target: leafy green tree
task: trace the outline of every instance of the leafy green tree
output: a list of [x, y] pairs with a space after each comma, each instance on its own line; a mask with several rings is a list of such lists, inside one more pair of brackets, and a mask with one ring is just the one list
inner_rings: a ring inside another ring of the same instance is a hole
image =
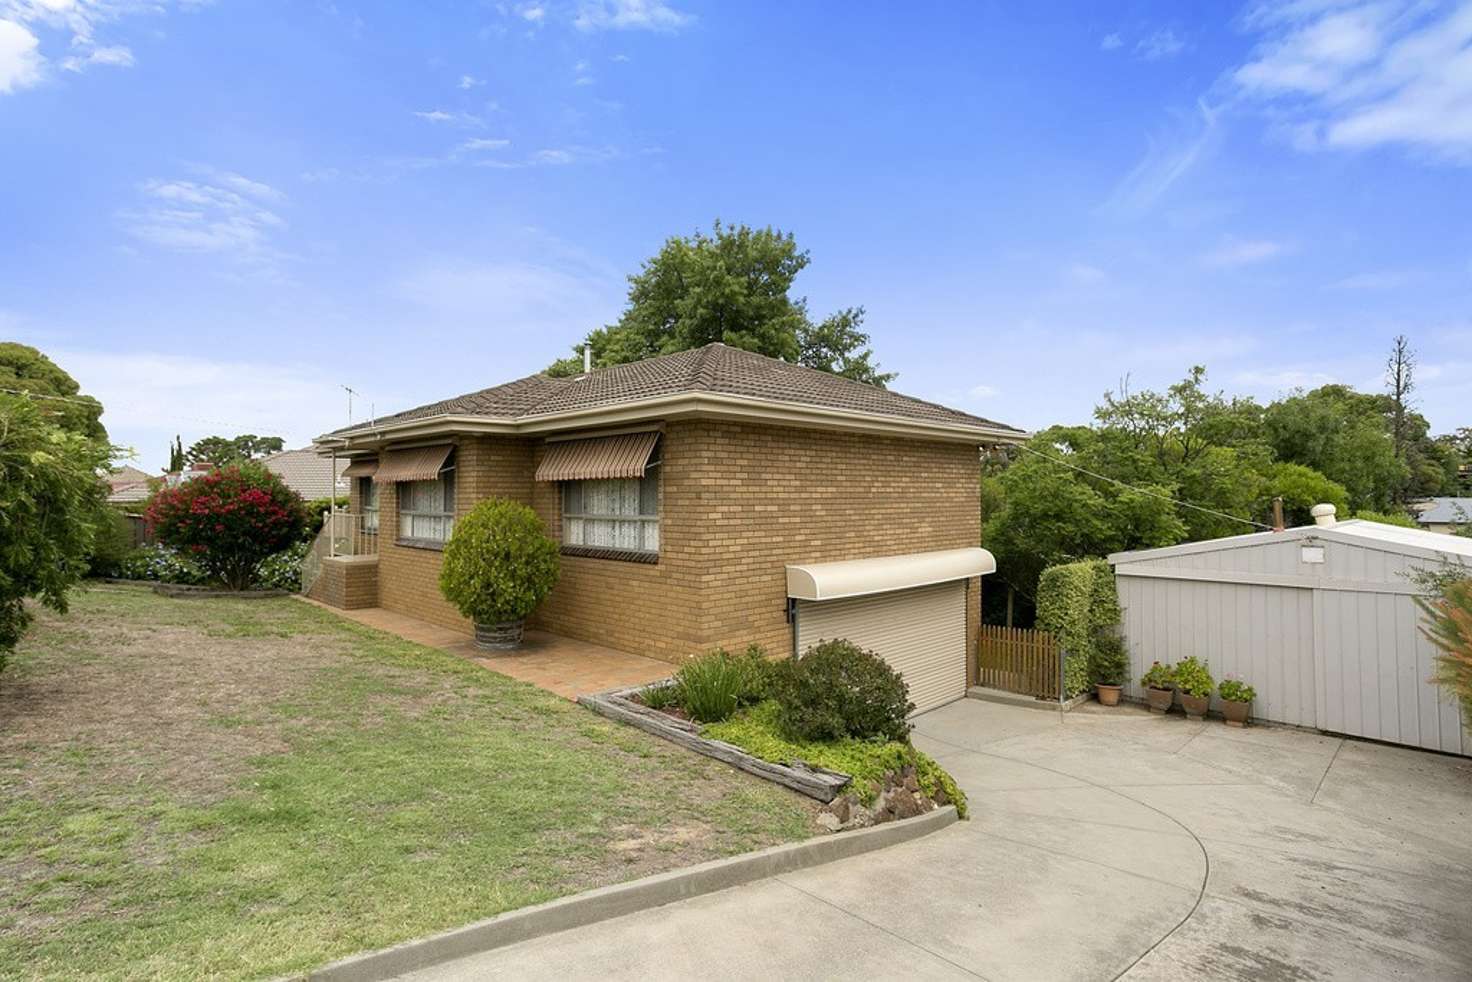
[[35, 348], [13, 342], [0, 342], [0, 391], [0, 395], [8, 395], [21, 390], [43, 398], [38, 400], [43, 416], [60, 426], [93, 440], [105, 442], [108, 437], [100, 421], [103, 410], [102, 404], [92, 397], [81, 395], [78, 383], [66, 372]]
[[1348, 492], [1344, 487], [1311, 468], [1298, 464], [1279, 462], [1270, 466], [1262, 489], [1258, 511], [1265, 517], [1271, 514], [1273, 498], [1282, 498], [1286, 526], [1310, 525], [1313, 521], [1311, 510], [1314, 505], [1322, 503], [1334, 504], [1338, 516], [1348, 516], [1350, 507]]
[[1349, 495], [1352, 508], [1386, 511], [1410, 474], [1407, 467], [1395, 454], [1394, 442], [1386, 423], [1384, 398], [1360, 393], [1346, 386], [1336, 384], [1297, 394], [1269, 405], [1264, 420], [1268, 440], [1279, 460], [1311, 467], [1343, 486]]
[[182, 472], [186, 465], [186, 459], [181, 439], [177, 434], [175, 440], [170, 448], [170, 455], [169, 464], [167, 470], [172, 473]]
[[209, 436], [196, 441], [183, 455], [187, 463], [207, 462], [223, 467], [259, 459], [272, 453], [280, 452], [285, 445], [281, 437], [259, 437], [253, 434], [243, 434], [232, 438]]
[[[867, 333], [862, 332], [863, 308], [847, 308], [814, 325], [805, 298], [790, 295], [794, 278], [811, 262], [808, 252], [799, 250], [792, 234], [769, 228], [753, 229], [745, 225], [727, 226], [716, 220], [709, 235], [699, 231], [688, 237], [673, 237], [629, 279], [628, 303], [618, 322], [595, 330], [587, 338], [595, 368], [622, 364], [719, 342], [880, 386], [895, 378], [874, 366]], [[572, 356], [553, 363], [546, 372], [556, 377], [570, 377], [583, 371], [582, 345], [576, 345]]]
[[59, 417], [43, 409], [40, 400], [0, 392], [0, 667], [30, 620], [23, 598], [33, 597], [61, 613], [67, 609], [67, 593], [85, 573], [94, 538], [105, 517], [105, 486], [98, 475], [106, 470], [112, 447], [75, 429], [76, 417]]

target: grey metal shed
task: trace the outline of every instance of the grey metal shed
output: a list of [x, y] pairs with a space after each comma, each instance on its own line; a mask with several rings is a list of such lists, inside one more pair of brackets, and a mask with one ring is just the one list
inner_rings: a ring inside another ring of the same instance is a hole
[[1357, 520], [1334, 522], [1330, 508], [1322, 524], [1111, 555], [1123, 613], [1122, 627], [1133, 667], [1126, 694], [1143, 699], [1138, 679], [1152, 661], [1173, 662], [1191, 654], [1209, 660], [1214, 677], [1236, 673], [1257, 688], [1254, 717], [1433, 750], [1472, 755], [1472, 739], [1457, 702], [1431, 683], [1435, 650], [1421, 633], [1411, 573], [1450, 562], [1472, 566], [1472, 539]]

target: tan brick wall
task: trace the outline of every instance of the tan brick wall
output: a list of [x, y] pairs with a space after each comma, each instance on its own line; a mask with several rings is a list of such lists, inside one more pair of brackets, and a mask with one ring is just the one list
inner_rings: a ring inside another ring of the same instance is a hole
[[329, 557], [322, 560], [321, 571], [310, 592], [310, 596], [329, 605], [344, 609], [357, 609], [378, 606], [378, 570], [376, 561], [359, 557]]
[[[785, 618], [785, 565], [978, 545], [980, 537], [979, 466], [974, 446], [710, 421], [674, 421], [667, 426], [661, 448], [661, 550], [657, 565], [564, 555], [560, 582], [532, 619], [532, 626], [675, 662], [719, 644], [736, 649], [754, 640], [781, 655], [790, 651], [790, 629]], [[560, 539], [560, 507], [557, 486], [531, 480], [543, 450], [539, 441], [476, 437], [457, 441], [457, 512], [463, 514], [485, 497], [497, 496], [530, 502]], [[438, 593], [439, 552], [395, 545], [396, 511], [392, 486], [380, 486], [380, 604], [469, 632], [470, 626]], [[979, 584], [969, 590], [968, 633], [974, 638], [979, 617]]]

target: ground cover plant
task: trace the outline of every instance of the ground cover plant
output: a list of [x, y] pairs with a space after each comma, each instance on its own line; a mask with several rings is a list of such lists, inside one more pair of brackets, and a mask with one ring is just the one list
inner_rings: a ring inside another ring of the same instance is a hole
[[0, 686], [0, 975], [29, 978], [258, 978], [300, 972], [325, 961], [576, 891], [813, 834], [815, 803], [460, 659], [360, 627], [292, 598], [180, 603], [138, 586], [95, 585], [76, 595], [69, 616], [42, 611]]

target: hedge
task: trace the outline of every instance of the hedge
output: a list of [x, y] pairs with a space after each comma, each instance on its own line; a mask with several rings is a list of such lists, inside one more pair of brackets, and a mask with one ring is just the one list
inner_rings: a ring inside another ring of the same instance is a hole
[[1096, 559], [1052, 566], [1044, 570], [1040, 578], [1036, 597], [1037, 625], [1055, 636], [1065, 651], [1064, 680], [1065, 694], [1070, 697], [1088, 690], [1092, 676], [1091, 663], [1095, 653], [1095, 640], [1102, 631], [1119, 622], [1120, 613], [1113, 572], [1106, 560]]

